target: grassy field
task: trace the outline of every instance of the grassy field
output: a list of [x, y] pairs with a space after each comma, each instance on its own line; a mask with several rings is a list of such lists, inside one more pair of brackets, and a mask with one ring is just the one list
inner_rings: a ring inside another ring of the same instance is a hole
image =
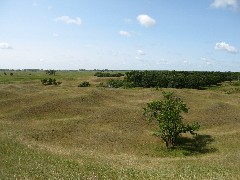
[[[123, 179], [240, 179], [240, 87], [237, 83], [233, 84], [226, 83], [219, 87], [213, 87], [207, 90], [175, 89], [168, 89], [175, 92], [190, 108], [189, 114], [184, 115], [186, 122], [198, 121], [201, 126], [198, 137], [192, 138], [186, 135], [181, 138], [182, 144], [175, 150], [167, 151], [161, 139], [152, 135], [157, 128], [156, 122], [149, 125], [144, 117], [142, 108], [149, 102], [163, 97], [161, 91], [166, 89], [144, 89], [140, 88], [128, 89], [116, 89], [96, 87], [100, 83], [109, 78], [98, 78], [93, 76], [93, 72], [58, 72], [54, 78], [63, 83], [58, 86], [45, 86], [41, 84], [40, 79], [50, 77], [43, 72], [13, 72], [14, 76], [6, 75], [1, 72], [0, 78], [0, 179]], [[85, 88], [76, 87], [83, 81], [89, 81], [92, 86]]]

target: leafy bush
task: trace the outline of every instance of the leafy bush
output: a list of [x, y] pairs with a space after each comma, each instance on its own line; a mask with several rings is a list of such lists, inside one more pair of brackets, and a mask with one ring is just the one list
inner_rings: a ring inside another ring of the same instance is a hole
[[148, 122], [153, 122], [151, 121], [156, 120], [158, 123], [159, 127], [159, 131], [154, 134], [158, 136], [159, 136], [165, 141], [167, 148], [174, 148], [177, 140], [181, 134], [181, 133], [185, 133], [189, 132], [194, 135], [195, 134], [196, 134], [194, 131], [198, 130], [200, 126], [196, 123], [192, 124], [193, 125], [185, 124], [182, 122], [183, 118], [181, 115], [182, 112], [187, 113], [189, 108], [186, 105], [180, 98], [173, 96], [173, 92], [163, 92], [164, 100], [160, 101], [154, 101], [150, 103], [148, 103], [146, 108], [144, 108], [144, 114], [147, 118]]
[[132, 82], [128, 82], [124, 80], [115, 79], [111, 79], [109, 80], [105, 83], [101, 82], [98, 86], [98, 87], [113, 88], [121, 88], [119, 87], [126, 88], [133, 88], [134, 86]]
[[240, 86], [240, 81], [236, 81], [238, 82], [232, 82], [231, 85], [234, 86]]
[[124, 83], [123, 80], [119, 80], [111, 79], [109, 80], [108, 80], [106, 84], [107, 84], [107, 87], [114, 88], [118, 88], [122, 87]]
[[57, 82], [56, 79], [49, 78], [45, 78], [41, 80], [42, 84], [45, 85], [60, 85], [61, 83], [62, 82]]
[[79, 87], [89, 87], [90, 85], [90, 83], [86, 81], [82, 82], [82, 83], [77, 86]]

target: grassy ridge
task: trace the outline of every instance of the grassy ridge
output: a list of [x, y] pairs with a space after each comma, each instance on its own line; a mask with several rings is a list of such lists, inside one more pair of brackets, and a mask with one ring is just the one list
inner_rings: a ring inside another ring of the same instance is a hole
[[[90, 74], [68, 72], [55, 75], [56, 79], [63, 82], [60, 86], [43, 86], [38, 79], [31, 79], [27, 73], [21, 75], [25, 81], [20, 81], [16, 78], [10, 83], [0, 84], [0, 174], [1, 178], [57, 179], [61, 178], [68, 179], [79, 177], [83, 179], [170, 179], [178, 178], [197, 179], [240, 179], [239, 169], [240, 163], [240, 124], [239, 99], [240, 95], [236, 90], [229, 94], [220, 89], [199, 91], [186, 89], [176, 90], [172, 89], [190, 108], [190, 112], [185, 116], [186, 122], [198, 121], [202, 126], [199, 139], [190, 139], [182, 138], [182, 147], [171, 152], [166, 151], [163, 142], [158, 138], [151, 135], [157, 127], [155, 123], [148, 125], [142, 114], [142, 108], [148, 102], [161, 97], [161, 90], [151, 89], [113, 89], [97, 88], [94, 86], [105, 79], [100, 80]], [[80, 82], [88, 80], [93, 86], [86, 88], [76, 87]], [[31, 74], [31, 77], [45, 77], [46, 74]], [[5, 76], [0, 75], [0, 82], [4, 82]], [[223, 86], [228, 89], [233, 87]]]

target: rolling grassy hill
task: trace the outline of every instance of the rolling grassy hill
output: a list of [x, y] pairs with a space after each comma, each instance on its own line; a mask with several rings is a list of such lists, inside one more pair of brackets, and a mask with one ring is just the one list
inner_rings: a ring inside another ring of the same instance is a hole
[[[128, 89], [113, 89], [96, 87], [100, 82], [104, 82], [107, 78], [94, 78], [93, 73], [85, 72], [66, 72], [58, 73], [53, 77], [62, 82], [60, 86], [42, 86], [40, 79], [48, 76], [42, 72], [29, 73], [25, 72], [19, 72], [11, 76], [0, 75], [0, 179], [69, 179], [73, 178], [88, 179], [210, 179], [240, 179], [240, 98], [239, 87], [227, 85], [207, 90], [175, 89], [167, 89], [175, 92], [190, 108], [189, 114], [184, 115], [186, 121], [191, 122], [196, 121], [200, 123], [201, 127], [198, 138], [191, 138], [186, 135], [182, 139], [182, 144], [177, 150], [167, 151], [164, 144], [160, 138], [153, 136], [153, 132], [158, 128], [156, 123], [148, 124], [142, 113], [146, 103], [156, 99], [162, 98], [161, 91], [166, 89], [144, 89], [140, 88]], [[93, 86], [86, 88], [76, 87], [83, 81], [89, 81]]]

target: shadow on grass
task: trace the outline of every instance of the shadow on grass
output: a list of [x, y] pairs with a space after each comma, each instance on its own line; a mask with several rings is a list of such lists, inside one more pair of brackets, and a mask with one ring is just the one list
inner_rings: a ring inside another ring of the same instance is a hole
[[190, 155], [203, 154], [216, 152], [217, 150], [218, 149], [214, 148], [208, 146], [215, 140], [209, 135], [197, 135], [192, 138], [182, 137], [179, 138], [177, 142], [177, 148], [182, 150], [184, 155], [188, 156]]

